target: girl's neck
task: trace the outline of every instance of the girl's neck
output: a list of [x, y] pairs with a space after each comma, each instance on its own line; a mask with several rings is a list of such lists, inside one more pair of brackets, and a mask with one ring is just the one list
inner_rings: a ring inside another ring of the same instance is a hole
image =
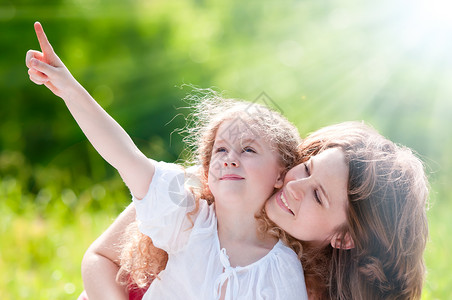
[[215, 203], [215, 211], [217, 219], [219, 237], [243, 242], [248, 241], [250, 242], [258, 240], [257, 221], [254, 215], [260, 210], [256, 207], [251, 207], [242, 204], [246, 201], [239, 200], [231, 201], [219, 201], [216, 198]]
[[218, 237], [220, 244], [220, 248], [225, 248], [230, 259], [231, 266], [246, 266], [258, 260], [266, 255], [274, 246], [277, 242], [276, 238], [268, 234], [259, 232], [257, 228], [258, 222], [253, 212], [234, 213], [228, 210], [216, 209]]
[[220, 241], [224, 239], [233, 240], [240, 242], [246, 242], [253, 243], [260, 239], [259, 238], [257, 227], [257, 221], [252, 214], [246, 215], [234, 214], [226, 212], [217, 211], [217, 221], [218, 233]]

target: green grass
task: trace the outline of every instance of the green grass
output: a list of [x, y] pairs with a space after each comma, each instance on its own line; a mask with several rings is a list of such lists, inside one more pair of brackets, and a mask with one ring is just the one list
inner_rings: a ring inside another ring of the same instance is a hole
[[60, 186], [46, 186], [35, 196], [25, 191], [20, 182], [11, 177], [0, 178], [0, 209], [1, 213], [0, 224], [1, 245], [0, 258], [0, 289], [1, 299], [75, 299], [83, 289], [80, 268], [82, 257], [90, 243], [105, 230], [115, 217], [127, 204], [130, 200], [121, 181], [117, 178], [88, 188], [78, 193]]

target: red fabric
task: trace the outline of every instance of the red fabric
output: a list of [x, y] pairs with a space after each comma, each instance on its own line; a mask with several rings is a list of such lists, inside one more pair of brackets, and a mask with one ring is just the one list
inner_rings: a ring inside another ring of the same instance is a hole
[[147, 288], [132, 288], [129, 292], [129, 300], [141, 300], [146, 292], [147, 290]]
[[[141, 288], [143, 289], [137, 288], [133, 288], [133, 289], [129, 291], [129, 300], [142, 300], [142, 299], [144, 295], [147, 290], [147, 288]], [[85, 291], [83, 291], [77, 299], [78, 300], [89, 300], [89, 299]]]

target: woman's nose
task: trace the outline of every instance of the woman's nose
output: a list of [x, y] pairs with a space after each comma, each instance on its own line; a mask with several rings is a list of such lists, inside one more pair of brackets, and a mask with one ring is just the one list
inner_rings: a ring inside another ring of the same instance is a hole
[[309, 184], [307, 179], [305, 177], [304, 179], [300, 179], [288, 181], [286, 184], [285, 188], [289, 193], [294, 200], [298, 200], [298, 201], [304, 198], [308, 184]]

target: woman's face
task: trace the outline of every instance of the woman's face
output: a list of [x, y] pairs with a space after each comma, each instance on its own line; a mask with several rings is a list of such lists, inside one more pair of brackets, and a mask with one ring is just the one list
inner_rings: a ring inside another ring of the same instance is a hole
[[268, 217], [281, 228], [299, 240], [310, 242], [314, 245], [322, 245], [330, 242], [338, 227], [346, 222], [348, 171], [348, 167], [345, 162], [344, 152], [339, 148], [332, 148], [324, 151], [305, 162], [292, 168], [286, 175], [283, 188], [274, 195], [266, 202], [265, 207]]

